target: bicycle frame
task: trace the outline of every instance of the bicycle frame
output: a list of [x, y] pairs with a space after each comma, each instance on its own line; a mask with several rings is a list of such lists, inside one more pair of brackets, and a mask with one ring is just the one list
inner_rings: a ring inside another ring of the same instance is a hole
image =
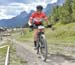
[[[40, 43], [41, 39], [40, 41], [41, 37], [45, 38], [44, 32], [44, 28], [46, 27], [42, 26], [38, 26], [38, 29], [39, 31], [37, 35], [38, 37], [37, 39]], [[38, 43], [37, 48], [40, 47], [42, 46], [40, 45], [42, 44]], [[38, 45], [39, 45], [39, 46], [38, 47]], [[38, 52], [39, 52], [39, 51], [38, 50]], [[37, 52], [37, 54], [38, 54], [38, 53]]]
[[39, 29], [38, 35], [37, 33], [39, 40], [42, 35], [43, 39], [44, 37], [45, 39], [44, 30], [45, 27], [41, 25], [39, 26], [38, 27], [38, 31]]

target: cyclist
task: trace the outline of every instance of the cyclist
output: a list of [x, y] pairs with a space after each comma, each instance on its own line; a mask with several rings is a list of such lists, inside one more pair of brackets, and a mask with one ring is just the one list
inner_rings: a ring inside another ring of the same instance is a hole
[[36, 11], [32, 13], [29, 19], [29, 22], [28, 23], [31, 28], [33, 27], [34, 33], [34, 46], [36, 49], [36, 44], [38, 31], [38, 26], [41, 25], [42, 25], [43, 20], [45, 20], [47, 25], [49, 25], [48, 18], [44, 12], [42, 12], [43, 8], [41, 5], [39, 5], [36, 7]]

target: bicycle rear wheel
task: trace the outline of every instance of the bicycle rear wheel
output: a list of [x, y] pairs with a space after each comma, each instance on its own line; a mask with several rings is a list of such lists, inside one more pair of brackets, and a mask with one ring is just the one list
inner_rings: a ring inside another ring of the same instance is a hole
[[42, 36], [41, 35], [40, 42], [41, 43], [40, 50], [42, 60], [46, 61], [47, 60], [48, 50], [47, 43], [46, 39]]

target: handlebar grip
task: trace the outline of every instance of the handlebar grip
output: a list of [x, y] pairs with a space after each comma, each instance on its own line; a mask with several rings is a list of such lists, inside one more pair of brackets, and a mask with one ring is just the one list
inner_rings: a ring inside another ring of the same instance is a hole
[[52, 28], [52, 23], [51, 25], [47, 25], [46, 28]]

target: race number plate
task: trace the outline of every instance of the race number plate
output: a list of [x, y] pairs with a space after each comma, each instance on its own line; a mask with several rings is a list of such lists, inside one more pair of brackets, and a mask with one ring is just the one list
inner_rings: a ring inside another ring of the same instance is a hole
[[46, 27], [42, 26], [38, 26], [38, 29], [44, 29]]

